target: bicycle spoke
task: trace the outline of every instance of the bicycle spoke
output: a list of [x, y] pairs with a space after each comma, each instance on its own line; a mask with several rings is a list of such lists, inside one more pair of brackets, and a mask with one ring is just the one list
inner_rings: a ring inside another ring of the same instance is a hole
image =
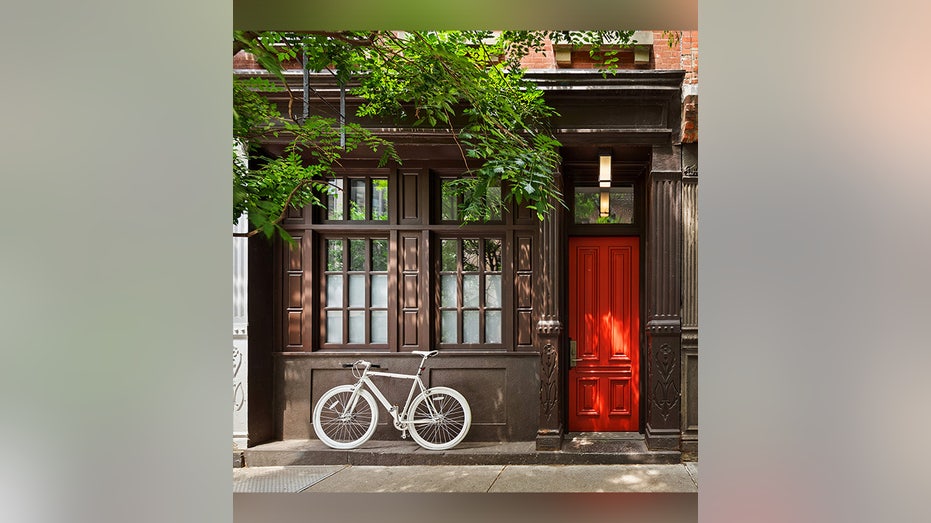
[[319, 427], [318, 436], [322, 433], [329, 440], [328, 444], [349, 445], [364, 441], [368, 436], [371, 430], [374, 430], [375, 419], [370, 396], [358, 396], [354, 410], [350, 411], [349, 407], [353, 399], [353, 392], [350, 387], [345, 390], [334, 391], [321, 406], [316, 415], [316, 423]]

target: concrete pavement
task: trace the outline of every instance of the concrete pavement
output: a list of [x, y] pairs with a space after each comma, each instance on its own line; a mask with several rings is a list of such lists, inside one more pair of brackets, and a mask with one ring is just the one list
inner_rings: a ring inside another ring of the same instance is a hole
[[556, 492], [577, 493], [614, 492], [658, 492], [681, 493], [697, 492], [697, 461], [679, 464], [546, 465], [471, 465], [385, 466], [333, 465], [249, 467], [233, 468], [233, 492], [348, 492], [381, 493], [487, 492], [494, 493]]

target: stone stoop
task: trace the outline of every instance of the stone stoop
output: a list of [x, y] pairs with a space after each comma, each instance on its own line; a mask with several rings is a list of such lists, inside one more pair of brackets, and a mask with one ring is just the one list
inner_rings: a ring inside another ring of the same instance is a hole
[[536, 451], [535, 442], [465, 442], [452, 449], [444, 451], [432, 451], [424, 449], [411, 440], [383, 441], [369, 441], [358, 448], [350, 450], [331, 449], [318, 440], [289, 440], [272, 442], [245, 449], [243, 467], [276, 466], [339, 465], [344, 464], [361, 466], [368, 465], [384, 466], [393, 465], [549, 465], [556, 464], [575, 465], [618, 464], [679, 464], [682, 457], [680, 451], [651, 451], [647, 449], [642, 433], [571, 433], [564, 436], [561, 451]]

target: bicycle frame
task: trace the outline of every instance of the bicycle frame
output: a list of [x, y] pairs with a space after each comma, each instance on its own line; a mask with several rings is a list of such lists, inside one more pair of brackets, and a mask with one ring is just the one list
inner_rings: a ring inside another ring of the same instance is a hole
[[[370, 370], [371, 363], [361, 359], [359, 363], [365, 364], [365, 369], [353, 388], [352, 398], [350, 402], [350, 410], [354, 409], [359, 397], [359, 392], [364, 384], [392, 417], [396, 429], [402, 431], [402, 438], [406, 435], [408, 420], [408, 410], [416, 392], [424, 392], [426, 388], [421, 379], [421, 375], [425, 368], [426, 360], [428, 356], [424, 355], [416, 374], [403, 374]], [[413, 381], [403, 408], [399, 412], [397, 406], [392, 404], [374, 383], [370, 380], [369, 376], [376, 376], [400, 379], [408, 379]], [[428, 402], [428, 408], [433, 408]]]

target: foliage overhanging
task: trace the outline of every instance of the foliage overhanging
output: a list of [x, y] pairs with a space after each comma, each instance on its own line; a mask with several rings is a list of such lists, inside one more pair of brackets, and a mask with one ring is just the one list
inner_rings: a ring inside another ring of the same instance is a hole
[[[445, 187], [463, 202], [458, 215], [466, 222], [479, 221], [499, 210], [502, 204], [515, 202], [533, 210], [540, 219], [564, 200], [553, 178], [560, 161], [557, 142], [548, 126], [556, 112], [545, 103], [542, 91], [524, 77], [521, 61], [529, 52], [543, 52], [546, 40], [586, 47], [606, 71], [616, 67], [618, 48], [631, 44], [632, 31], [450, 31], [406, 32], [372, 31], [249, 32], [233, 31], [233, 52], [248, 51], [272, 80], [254, 78], [233, 80], [234, 192], [233, 213], [234, 223], [246, 212], [251, 223], [249, 236], [259, 233], [291, 239], [280, 224], [289, 206], [322, 205], [321, 196], [338, 189], [327, 184], [344, 154], [363, 146], [379, 154], [381, 163], [400, 160], [390, 141], [354, 124], [343, 124], [345, 146], [340, 144], [340, 123], [337, 119], [314, 115], [302, 117], [295, 112], [298, 104], [285, 82], [285, 65], [296, 61], [312, 72], [328, 72], [363, 101], [356, 115], [362, 117], [392, 117], [411, 124], [447, 130], [458, 146], [463, 160], [463, 176]], [[284, 137], [287, 142], [283, 154], [268, 158], [260, 148], [263, 140]], [[285, 91], [290, 98], [288, 114], [284, 115], [261, 94]]]

